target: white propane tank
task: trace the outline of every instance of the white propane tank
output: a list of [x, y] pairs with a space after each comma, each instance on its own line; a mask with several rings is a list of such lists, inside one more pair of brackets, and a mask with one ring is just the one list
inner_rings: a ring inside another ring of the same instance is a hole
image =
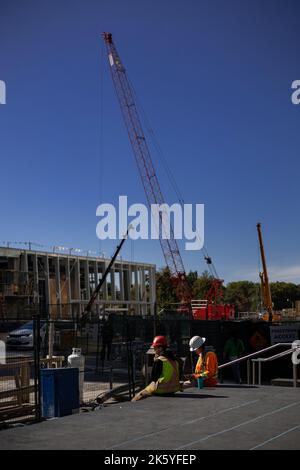
[[83, 401], [83, 397], [84, 375], [84, 371], [85, 359], [83, 355], [81, 353], [81, 349], [79, 348], [72, 348], [72, 354], [68, 356], [68, 366], [71, 367], [78, 368], [79, 370], [79, 398], [81, 404]]

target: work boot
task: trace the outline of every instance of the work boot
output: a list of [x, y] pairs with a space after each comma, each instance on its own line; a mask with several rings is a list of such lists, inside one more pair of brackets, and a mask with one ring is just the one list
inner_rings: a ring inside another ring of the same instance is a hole
[[133, 402], [141, 400], [146, 398], [152, 395], [150, 394], [152, 393], [150, 393], [146, 390], [145, 389], [141, 391], [134, 396], [131, 401]]

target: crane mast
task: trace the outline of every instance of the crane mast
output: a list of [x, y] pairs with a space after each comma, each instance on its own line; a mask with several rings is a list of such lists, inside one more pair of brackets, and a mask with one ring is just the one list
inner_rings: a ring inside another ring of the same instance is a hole
[[261, 281], [262, 297], [263, 303], [268, 313], [269, 317], [269, 321], [272, 322], [273, 316], [273, 310], [271, 294], [268, 276], [265, 254], [260, 223], [258, 223], [257, 226], [258, 235], [260, 248], [261, 258], [262, 262], [263, 272], [259, 274]]
[[[110, 68], [112, 78], [123, 117], [138, 169], [149, 206], [156, 204], [160, 206], [165, 202], [154, 167], [149, 149], [135, 102], [133, 91], [127, 76], [125, 68], [122, 63], [112, 38], [112, 34], [105, 31], [102, 35], [106, 46]], [[170, 238], [164, 238], [159, 236], [161, 246], [166, 263], [176, 286], [179, 297], [186, 302], [190, 302], [191, 298], [191, 290], [186, 279], [186, 275], [184, 266], [177, 242], [174, 236], [173, 228], [170, 223]], [[159, 215], [160, 224], [163, 228], [164, 219], [160, 210]]]

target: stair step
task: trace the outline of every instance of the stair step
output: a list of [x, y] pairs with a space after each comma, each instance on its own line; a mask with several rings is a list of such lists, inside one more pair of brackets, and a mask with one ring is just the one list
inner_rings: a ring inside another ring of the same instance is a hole
[[[293, 387], [293, 379], [285, 378], [278, 378], [271, 380], [271, 384], [276, 386], [280, 386]], [[300, 387], [300, 379], [298, 379], [297, 382], [297, 387]]]

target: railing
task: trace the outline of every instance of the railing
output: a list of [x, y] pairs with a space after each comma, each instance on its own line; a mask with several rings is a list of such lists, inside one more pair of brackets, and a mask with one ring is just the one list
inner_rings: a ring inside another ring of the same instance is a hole
[[[221, 370], [225, 368], [244, 361], [247, 360], [247, 384], [250, 385], [251, 381], [251, 376], [250, 378], [251, 372], [250, 359], [257, 357], [264, 353], [282, 346], [290, 346], [293, 344], [291, 343], [277, 343], [273, 345], [256, 352], [250, 354], [239, 358], [221, 365], [219, 365], [218, 369]], [[293, 352], [293, 350], [288, 350], [288, 353]]]
[[[261, 367], [263, 362], [270, 362], [279, 358], [284, 357], [298, 350], [300, 350], [300, 346], [295, 346], [290, 349], [286, 351], [284, 351], [273, 356], [266, 358], [262, 358], [252, 359], [253, 373], [253, 378], [252, 376], [253, 381], [253, 385], [255, 385], [256, 367], [256, 362], [258, 362], [258, 385], [261, 385], [261, 373], [262, 367]], [[293, 386], [297, 388], [297, 364], [293, 364]]]

